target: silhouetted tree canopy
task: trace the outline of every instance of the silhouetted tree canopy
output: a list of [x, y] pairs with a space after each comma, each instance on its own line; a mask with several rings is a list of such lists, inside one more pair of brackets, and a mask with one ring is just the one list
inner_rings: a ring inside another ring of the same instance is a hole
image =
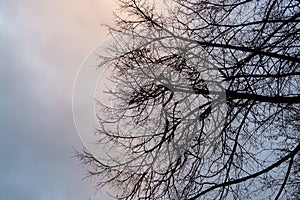
[[118, 199], [245, 199], [300, 199], [300, 67], [300, 2], [295, 0], [163, 0], [159, 1], [143, 0], [119, 0], [120, 8], [116, 15], [115, 25], [108, 28], [115, 37], [115, 43], [108, 48], [109, 56], [101, 56], [99, 67], [110, 66], [113, 70], [111, 80], [114, 84], [107, 92], [111, 97], [112, 104], [108, 105], [99, 101], [98, 110], [99, 125], [97, 132], [101, 138], [98, 142], [109, 150], [105, 158], [97, 158], [86, 150], [76, 154], [88, 168], [90, 177], [95, 177], [99, 188], [107, 184], [118, 189]]

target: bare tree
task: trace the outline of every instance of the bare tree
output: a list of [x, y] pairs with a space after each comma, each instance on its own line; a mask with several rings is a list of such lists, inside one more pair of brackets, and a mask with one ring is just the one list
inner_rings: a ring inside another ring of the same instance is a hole
[[114, 44], [108, 48], [109, 56], [102, 56], [100, 66], [112, 66], [114, 74], [111, 78], [114, 87], [107, 91], [112, 98], [111, 107], [99, 101], [99, 127], [97, 131], [101, 138], [98, 142], [114, 153], [106, 152], [108, 157], [100, 159], [86, 150], [77, 154], [83, 163], [89, 167], [89, 176], [97, 178], [99, 187], [109, 184], [119, 189], [118, 199], [294, 199], [300, 199], [300, 166], [299, 162], [300, 138], [300, 60], [299, 56], [300, 34], [300, 2], [295, 0], [242, 0], [168, 0], [157, 2], [142, 0], [119, 0], [122, 17], [116, 16], [116, 23], [114, 27], [108, 27], [112, 34], [122, 33], [122, 36], [116, 36]]

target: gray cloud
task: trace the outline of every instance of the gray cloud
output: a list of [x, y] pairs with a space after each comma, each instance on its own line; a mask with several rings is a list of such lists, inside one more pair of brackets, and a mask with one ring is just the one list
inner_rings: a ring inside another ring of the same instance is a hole
[[[83, 9], [81, 5], [89, 4], [84, 1], [78, 2], [66, 1], [35, 1], [31, 0], [23, 1], [0, 2], [0, 128], [0, 157], [1, 161], [0, 168], [0, 199], [48, 200], [89, 199], [106, 199], [105, 195], [95, 194], [91, 184], [80, 179], [84, 177], [84, 171], [76, 160], [69, 158], [72, 154], [72, 146], [80, 148], [80, 142], [76, 134], [72, 118], [71, 103], [72, 86], [77, 68], [90, 49], [104, 37], [104, 32], [99, 29], [101, 14], [97, 15], [98, 10], [101, 6], [94, 1], [94, 5], [87, 5]], [[68, 10], [70, 3], [75, 4]]]

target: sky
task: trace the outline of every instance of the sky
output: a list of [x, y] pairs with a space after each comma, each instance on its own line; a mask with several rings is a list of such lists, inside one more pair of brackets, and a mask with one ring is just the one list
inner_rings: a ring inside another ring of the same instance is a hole
[[109, 37], [102, 23], [112, 23], [112, 12], [115, 8], [113, 1], [105, 0], [0, 0], [0, 137], [0, 199], [23, 200], [86, 200], [91, 199], [106, 200], [110, 199], [104, 191], [95, 193], [94, 183], [83, 179], [86, 172], [77, 159], [72, 158], [73, 147], [80, 150], [82, 146], [75, 127], [72, 114], [72, 97], [73, 85], [79, 68], [92, 49]]

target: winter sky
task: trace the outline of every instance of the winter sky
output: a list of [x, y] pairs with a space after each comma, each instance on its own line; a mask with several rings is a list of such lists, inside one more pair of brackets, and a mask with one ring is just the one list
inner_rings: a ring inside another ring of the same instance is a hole
[[104, 200], [109, 199], [104, 191], [96, 194], [91, 182], [82, 180], [85, 174], [85, 169], [80, 166], [78, 160], [72, 158], [73, 147], [80, 149], [81, 144], [75, 128], [72, 116], [72, 89], [78, 68], [91, 50], [107, 37], [107, 32], [100, 24], [111, 22], [111, 13], [114, 8], [113, 1], [107, 0], [0, 0], [0, 134], [0, 199], [21, 200], [86, 200], [90, 199]]

